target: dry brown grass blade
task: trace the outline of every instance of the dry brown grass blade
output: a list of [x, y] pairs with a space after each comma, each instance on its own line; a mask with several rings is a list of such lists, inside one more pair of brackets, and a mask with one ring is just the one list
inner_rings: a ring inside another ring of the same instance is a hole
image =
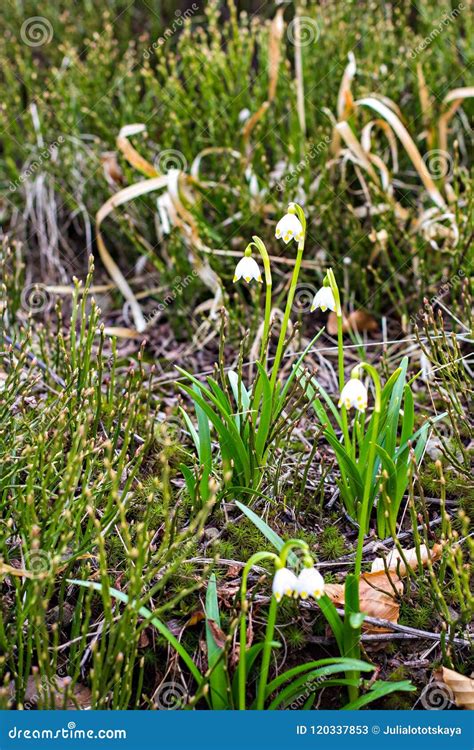
[[190, 175], [195, 179], [201, 181], [200, 174], [201, 163], [204, 157], [215, 154], [228, 154], [237, 160], [242, 160], [242, 154], [238, 151], [229, 147], [209, 147], [204, 149], [194, 158], [190, 170]]
[[430, 173], [424, 162], [418, 149], [408, 131], [395, 112], [379, 99], [374, 97], [366, 97], [355, 102], [356, 106], [366, 106], [373, 110], [383, 117], [390, 125], [400, 140], [420, 177], [427, 191], [431, 198], [438, 207], [442, 208], [446, 208], [446, 202], [436, 186]]
[[265, 101], [259, 108], [246, 122], [242, 132], [242, 137], [245, 148], [248, 145], [251, 133], [260, 120], [262, 119], [268, 109], [270, 105], [270, 101]]
[[396, 138], [392, 129], [388, 123], [384, 120], [378, 118], [366, 124], [362, 130], [360, 142], [363, 149], [367, 152], [371, 152], [371, 137], [374, 127], [380, 128], [384, 133], [389, 144], [392, 160], [392, 170], [395, 175], [398, 171], [399, 166], [398, 159], [398, 148]]
[[[354, 55], [351, 51], [348, 56], [349, 61], [344, 71], [338, 93], [337, 102], [337, 121], [345, 121], [352, 111], [353, 105], [353, 97], [351, 91], [352, 82], [357, 71], [356, 60]], [[339, 132], [334, 128], [331, 142], [330, 151], [335, 157], [339, 154], [341, 146], [341, 140]]]
[[302, 134], [306, 134], [305, 98], [304, 91], [303, 60], [302, 55], [301, 32], [301, 24], [298, 6], [296, 3], [295, 15], [293, 21], [294, 44], [295, 66], [295, 76], [297, 100], [297, 110], [299, 122]]
[[204, 244], [200, 237], [197, 224], [192, 214], [184, 206], [180, 197], [180, 179], [190, 179], [178, 170], [171, 170], [168, 174], [168, 192], [176, 212], [176, 226], [181, 230], [183, 237], [191, 248], [190, 261], [196, 273], [204, 284], [214, 293], [214, 300], [211, 310], [211, 318], [215, 317], [222, 298], [222, 289], [220, 280], [207, 261], [202, 258], [195, 250], [202, 252], [213, 251]]
[[446, 667], [442, 667], [435, 672], [435, 678], [443, 682], [448, 687], [452, 694], [455, 702], [458, 708], [464, 708], [470, 710], [474, 710], [474, 680]]
[[269, 35], [268, 62], [269, 85], [268, 86], [268, 99], [271, 103], [275, 97], [279, 74], [281, 58], [281, 43], [284, 31], [283, 8], [279, 8], [276, 13], [271, 23]]
[[463, 88], [457, 88], [449, 92], [443, 100], [443, 105], [452, 105], [439, 117], [438, 128], [438, 134], [440, 150], [447, 152], [448, 138], [448, 125], [455, 113], [462, 103], [464, 99], [474, 97], [474, 87], [467, 87]]
[[130, 164], [147, 177], [152, 178], [160, 176], [160, 174], [153, 165], [140, 155], [138, 151], [133, 147], [128, 138], [132, 136], [145, 131], [145, 125], [141, 124], [132, 124], [123, 127], [120, 131], [117, 137], [116, 142], [118, 148]]
[[428, 148], [432, 150], [434, 143], [434, 136], [432, 128], [433, 118], [433, 101], [429, 93], [421, 63], [417, 63], [417, 69], [418, 89], [420, 104], [422, 112], [422, 118], [426, 134]]
[[356, 159], [359, 164], [364, 168], [375, 182], [379, 184], [379, 179], [369, 159], [367, 154], [362, 147], [360, 143], [347, 122], [343, 121], [338, 123], [336, 126], [336, 132], [342, 137], [350, 152]]
[[357, 71], [356, 59], [353, 53], [349, 51], [348, 58], [349, 61], [344, 71], [339, 89], [337, 101], [337, 116], [339, 121], [347, 119], [351, 114], [353, 106], [353, 98], [351, 90], [353, 80]]
[[146, 322], [140, 307], [132, 290], [118, 266], [110, 254], [102, 237], [100, 229], [102, 222], [113, 212], [115, 208], [136, 198], [167, 186], [168, 182], [168, 176], [161, 176], [152, 179], [139, 182], [120, 191], [106, 201], [96, 214], [96, 230], [97, 244], [102, 261], [110, 276], [129, 304], [137, 331], [142, 333], [146, 328]]

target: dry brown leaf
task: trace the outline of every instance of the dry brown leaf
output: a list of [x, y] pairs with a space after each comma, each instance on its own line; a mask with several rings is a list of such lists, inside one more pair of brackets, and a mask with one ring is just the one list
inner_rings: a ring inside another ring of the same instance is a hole
[[[388, 578], [384, 571], [362, 574], [360, 581], [359, 590], [360, 610], [370, 617], [389, 620], [394, 623], [398, 622], [400, 606], [396, 596], [401, 594], [403, 590], [403, 585], [395, 572]], [[329, 584], [325, 586], [325, 591], [334, 604], [344, 605], [344, 584]], [[362, 629], [367, 633], [378, 633], [391, 632], [390, 629], [375, 626], [365, 622]]]
[[435, 678], [445, 683], [453, 695], [456, 705], [460, 708], [464, 708], [470, 710], [474, 710], [474, 680], [470, 678], [460, 674], [453, 670], [443, 667], [435, 672]]
[[201, 610], [197, 610], [191, 614], [185, 625], [185, 627], [190, 627], [195, 625], [199, 623], [203, 620], [205, 619], [205, 615], [203, 611]]
[[[378, 330], [379, 326], [375, 318], [364, 310], [356, 310], [347, 315], [349, 316], [343, 315], [343, 332], [347, 333], [351, 331], [356, 332], [374, 332]], [[327, 332], [331, 335], [337, 335], [337, 317], [335, 313], [331, 312], [328, 317], [326, 328]]]
[[226, 641], [226, 637], [223, 631], [214, 620], [208, 618], [207, 623], [211, 632], [213, 639], [218, 648], [224, 648], [225, 643]]
[[[397, 550], [392, 550], [385, 559], [386, 564], [388, 569], [394, 571], [400, 576], [405, 576], [407, 572], [405, 563], [399, 551]], [[421, 562], [423, 566], [427, 563], [430, 558], [432, 563], [442, 555], [442, 545], [436, 543], [430, 551], [423, 543], [420, 547]], [[416, 548], [413, 548], [402, 551], [407, 564], [415, 571], [418, 566], [418, 560]], [[373, 561], [371, 569], [372, 573], [384, 571], [384, 558], [378, 557]]]
[[128, 139], [132, 136], [146, 132], [146, 125], [139, 123], [129, 125], [122, 127], [117, 137], [116, 142], [117, 146], [129, 163], [139, 171], [148, 177], [153, 178], [160, 176], [160, 174], [154, 166], [143, 157], [132, 145]]
[[268, 99], [270, 102], [274, 99], [278, 80], [281, 54], [281, 42], [284, 30], [283, 8], [279, 8], [270, 26], [268, 57], [269, 80]]
[[[80, 683], [76, 683], [71, 691], [69, 686], [72, 681], [70, 677], [65, 677], [55, 676], [50, 680], [36, 676], [29, 676], [25, 692], [24, 704], [25, 708], [35, 707], [44, 708], [49, 707], [50, 697], [53, 697], [56, 709], [78, 710], [77, 709], [83, 710], [91, 708], [91, 693], [90, 689]], [[12, 683], [12, 697], [14, 688]]]
[[120, 166], [117, 160], [117, 153], [112, 151], [102, 152], [100, 156], [100, 160], [102, 164], [104, 175], [109, 186], [114, 187], [118, 185], [124, 186], [125, 182], [124, 176]]

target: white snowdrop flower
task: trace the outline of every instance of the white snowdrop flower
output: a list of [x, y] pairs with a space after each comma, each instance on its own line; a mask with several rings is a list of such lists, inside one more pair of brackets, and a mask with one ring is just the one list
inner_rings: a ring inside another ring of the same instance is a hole
[[296, 590], [298, 594], [302, 599], [306, 599], [311, 596], [318, 600], [324, 594], [324, 580], [322, 576], [316, 568], [312, 567], [310, 568], [303, 568], [298, 577]]
[[328, 309], [332, 311], [336, 311], [336, 304], [333, 292], [330, 287], [322, 286], [315, 295], [311, 307], [311, 312], [318, 308], [319, 308], [324, 312]]
[[235, 282], [243, 277], [248, 284], [253, 279], [257, 280], [260, 284], [263, 281], [260, 269], [256, 261], [252, 257], [245, 255], [237, 264], [233, 280]]
[[346, 384], [342, 390], [338, 404], [340, 408], [343, 404], [348, 409], [354, 407], [361, 412], [365, 411], [367, 407], [368, 397], [367, 389], [361, 381], [357, 378], [351, 378]]
[[238, 117], [239, 123], [243, 123], [250, 117], [251, 113], [249, 109], [247, 108], [243, 108], [239, 113]]
[[304, 236], [304, 231], [301, 222], [294, 212], [292, 212], [294, 204], [290, 203], [288, 208], [288, 212], [281, 218], [276, 227], [275, 235], [277, 239], [282, 238], [287, 245], [294, 238], [296, 242], [300, 242]]
[[272, 590], [277, 602], [280, 602], [284, 595], [291, 597], [296, 592], [297, 580], [296, 576], [293, 572], [286, 568], [279, 568], [276, 572], [273, 581]]

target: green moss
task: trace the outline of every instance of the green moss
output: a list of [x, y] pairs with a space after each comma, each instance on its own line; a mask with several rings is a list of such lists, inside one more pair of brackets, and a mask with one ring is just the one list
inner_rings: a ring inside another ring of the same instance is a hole
[[296, 626], [292, 626], [288, 628], [284, 634], [288, 647], [294, 650], [303, 648], [306, 643], [306, 639], [304, 633], [301, 629]]
[[322, 558], [330, 560], [335, 560], [341, 557], [344, 553], [346, 549], [346, 545], [345, 538], [337, 527], [329, 525], [323, 531], [320, 537], [318, 547], [318, 552]]

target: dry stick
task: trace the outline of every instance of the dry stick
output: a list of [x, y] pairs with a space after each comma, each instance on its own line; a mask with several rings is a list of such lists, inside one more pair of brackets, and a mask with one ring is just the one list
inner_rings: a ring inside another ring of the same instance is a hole
[[[442, 634], [416, 629], [408, 626], [400, 625], [389, 620], [365, 616], [364, 623], [380, 627], [386, 628], [413, 638], [424, 640], [430, 640], [439, 642], [443, 636]], [[472, 647], [472, 640], [460, 638], [455, 638], [450, 642], [454, 645], [465, 647]], [[305, 600], [299, 602], [301, 607], [315, 611], [319, 610], [318, 604]], [[254, 601], [261, 604], [265, 604], [270, 601], [270, 597], [261, 595], [254, 596]], [[338, 615], [344, 616], [344, 609], [337, 608]], [[373, 634], [378, 637], [379, 634]]]
[[[64, 388], [66, 388], [66, 384], [64, 380], [52, 370], [40, 359], [31, 352], [27, 351], [26, 356], [33, 366], [37, 365], [42, 371], [48, 373], [54, 382]], [[23, 350], [22, 347], [5, 333], [2, 333], [2, 337], [12, 346], [18, 351], [22, 354]]]
[[[390, 543], [393, 544], [393, 539], [391, 536], [383, 540], [374, 540], [370, 542], [363, 547], [363, 552], [369, 552], [380, 546], [385, 546]], [[353, 558], [356, 553], [356, 550], [341, 557], [339, 561], [344, 561]], [[398, 539], [406, 538], [413, 534], [413, 530], [411, 530], [398, 534]], [[429, 523], [429, 527], [438, 525], [442, 522], [442, 518], [436, 518]], [[426, 525], [421, 525], [416, 528], [419, 531], [424, 529]]]
[[[365, 616], [364, 623], [391, 629], [397, 632], [409, 635], [415, 638], [432, 640], [435, 641], [440, 641], [444, 634], [434, 633], [429, 631], [425, 631], [398, 624], [388, 620]], [[461, 638], [454, 638], [450, 643], [461, 646], [472, 646], [472, 642], [473, 641]], [[336, 609], [340, 615], [344, 616], [344, 609]]]

